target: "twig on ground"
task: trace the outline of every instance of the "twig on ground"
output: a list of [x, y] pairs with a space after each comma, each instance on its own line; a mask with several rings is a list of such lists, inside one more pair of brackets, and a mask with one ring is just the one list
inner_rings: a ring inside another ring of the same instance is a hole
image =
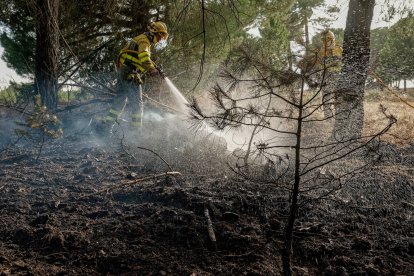
[[125, 134], [123, 129], [121, 127], [122, 134], [121, 143], [121, 147], [122, 149], [125, 153], [136, 161], [138, 161], [135, 156], [128, 151], [126, 147], [127, 145], [125, 141]]
[[238, 258], [247, 257], [251, 255], [254, 255], [255, 253], [255, 251], [250, 251], [248, 252], [243, 254], [237, 255], [223, 255], [223, 257], [228, 258]]
[[183, 175], [179, 172], [167, 172], [165, 173], [154, 175], [149, 176], [133, 180], [126, 181], [122, 182], [119, 186], [126, 185], [132, 185], [148, 180], [165, 176], [179, 176]]
[[136, 148], [149, 151], [155, 155], [159, 158], [166, 164], [170, 171], [172, 171], [173, 170], [171, 166], [157, 153], [152, 150], [146, 148], [140, 147], [139, 146]]

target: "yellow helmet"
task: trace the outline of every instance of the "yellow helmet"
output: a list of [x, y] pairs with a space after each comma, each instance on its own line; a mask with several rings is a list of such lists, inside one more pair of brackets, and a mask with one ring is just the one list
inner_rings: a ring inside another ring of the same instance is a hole
[[326, 30], [321, 33], [321, 39], [324, 46], [329, 48], [333, 48], [335, 45], [335, 36], [333, 32], [329, 30]]
[[322, 41], [333, 41], [335, 40], [335, 36], [333, 32], [329, 30], [326, 30], [321, 33], [321, 37]]
[[159, 34], [162, 40], [167, 40], [169, 35], [168, 33], [166, 24], [162, 22], [158, 21], [156, 22], [152, 22], [148, 27], [148, 31], [154, 34]]

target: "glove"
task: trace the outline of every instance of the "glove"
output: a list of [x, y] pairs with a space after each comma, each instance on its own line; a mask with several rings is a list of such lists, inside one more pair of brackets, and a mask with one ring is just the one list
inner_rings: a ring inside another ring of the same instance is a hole
[[159, 72], [158, 70], [154, 68], [154, 70], [153, 68], [150, 72], [151, 77], [155, 77], [156, 76], [160, 73]]

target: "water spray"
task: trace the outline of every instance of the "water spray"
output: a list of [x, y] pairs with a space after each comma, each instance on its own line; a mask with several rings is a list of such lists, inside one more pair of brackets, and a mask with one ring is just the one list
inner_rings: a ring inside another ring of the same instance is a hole
[[[157, 68], [161, 76], [165, 81], [169, 89], [175, 98], [180, 111], [184, 114], [188, 114], [188, 108], [189, 102], [180, 91], [173, 83], [164, 73], [161, 68]], [[202, 125], [207, 135], [213, 134], [218, 137], [219, 137], [225, 140], [227, 144], [227, 148], [230, 150], [234, 150], [236, 148], [241, 147], [234, 141], [234, 137], [230, 134], [222, 131], [218, 131], [209, 126], [204, 120]]]
[[163, 70], [162, 65], [160, 65], [156, 67], [160, 75], [165, 81], [165, 82], [174, 96], [178, 105], [179, 105], [180, 111], [182, 111], [184, 114], [188, 112], [186, 112], [186, 108], [189, 103], [187, 100], [178, 89], [166, 75]]
[[183, 113], [187, 113], [186, 112], [187, 105], [189, 105], [189, 103], [187, 100], [178, 89], [172, 82], [168, 77], [164, 77], [165, 82], [174, 96], [178, 104], [181, 111], [183, 111]]

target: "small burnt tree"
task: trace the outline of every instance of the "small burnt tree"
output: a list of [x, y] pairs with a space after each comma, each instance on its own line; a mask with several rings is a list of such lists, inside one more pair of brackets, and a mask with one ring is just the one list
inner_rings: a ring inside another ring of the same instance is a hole
[[234, 152], [239, 161], [230, 165], [235, 172], [250, 181], [272, 186], [275, 194], [282, 194], [286, 199], [284, 230], [284, 245], [281, 252], [284, 275], [292, 275], [292, 260], [295, 223], [298, 217], [298, 212], [305, 204], [328, 197], [332, 197], [351, 179], [364, 168], [370, 165], [377, 155], [375, 147], [380, 136], [384, 133], [395, 123], [395, 119], [383, 111], [387, 120], [380, 132], [357, 138], [338, 141], [330, 139], [329, 121], [334, 119], [335, 115], [327, 119], [322, 114], [323, 103], [320, 99], [322, 86], [314, 90], [305, 90], [305, 82], [314, 72], [299, 74], [289, 70], [276, 69], [258, 58], [252, 58], [250, 49], [240, 48], [229, 61], [221, 76], [220, 82], [212, 89], [211, 94], [217, 110], [207, 114], [196, 100], [192, 105], [194, 119], [207, 122], [218, 129], [243, 128], [250, 134], [246, 139], [240, 150]]

